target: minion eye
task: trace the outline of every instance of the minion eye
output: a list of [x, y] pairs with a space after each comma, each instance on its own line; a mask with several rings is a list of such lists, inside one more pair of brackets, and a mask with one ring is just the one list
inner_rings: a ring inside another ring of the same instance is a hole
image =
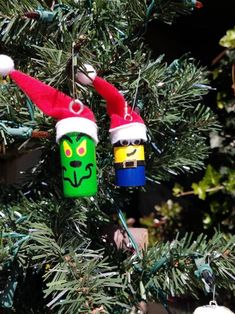
[[63, 148], [65, 156], [69, 158], [72, 156], [72, 150], [68, 143], [65, 141], [63, 143]]
[[87, 153], [87, 141], [85, 138], [78, 146], [76, 150], [77, 154], [82, 157], [83, 156]]
[[120, 142], [121, 146], [126, 146], [130, 145], [130, 141], [128, 140], [121, 140]]
[[133, 145], [140, 145], [141, 141], [140, 139], [134, 139], [136, 140], [132, 140], [131, 143]]

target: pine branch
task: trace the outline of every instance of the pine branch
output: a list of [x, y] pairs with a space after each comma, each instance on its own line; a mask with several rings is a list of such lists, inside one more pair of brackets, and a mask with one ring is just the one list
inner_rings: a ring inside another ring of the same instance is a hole
[[47, 304], [51, 308], [57, 308], [58, 313], [68, 313], [82, 311], [90, 312], [97, 307], [102, 306], [106, 309], [110, 310], [114, 304], [119, 303], [115, 296], [109, 295], [109, 290], [120, 288], [122, 287], [122, 281], [116, 268], [111, 267], [101, 252], [89, 249], [90, 243], [78, 237], [70, 237], [68, 243], [63, 243], [61, 236], [56, 242], [55, 236], [50, 228], [43, 224], [36, 223], [31, 225], [31, 232], [30, 236], [31, 240], [22, 247], [22, 251], [27, 252], [27, 255], [31, 255], [33, 264], [39, 263], [47, 269], [44, 277], [47, 287], [45, 291], [45, 298], [50, 297], [51, 301]]
[[192, 242], [192, 235], [186, 235], [181, 239], [177, 239], [170, 243], [170, 242], [152, 247], [146, 254], [143, 259], [142, 265], [144, 273], [146, 274], [146, 281], [144, 280], [146, 289], [150, 295], [162, 290], [169, 295], [173, 296], [177, 295], [190, 294], [197, 296], [200, 291], [198, 289], [204, 290], [205, 288], [203, 281], [195, 276], [194, 272], [196, 269], [195, 261], [197, 258], [204, 257], [206, 261], [208, 259], [214, 274], [215, 283], [218, 288], [225, 287], [225, 288], [234, 290], [235, 286], [234, 277], [235, 266], [234, 247], [234, 236], [226, 236], [218, 232], [217, 231], [211, 239], [209, 239], [203, 235], [197, 236], [199, 237]]

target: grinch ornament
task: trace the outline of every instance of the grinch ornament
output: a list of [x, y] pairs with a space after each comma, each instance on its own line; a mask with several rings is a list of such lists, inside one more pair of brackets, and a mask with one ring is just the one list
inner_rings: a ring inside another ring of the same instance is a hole
[[218, 306], [216, 301], [210, 301], [209, 305], [199, 307], [192, 313], [195, 314], [235, 314], [232, 311], [227, 308], [223, 306]]
[[97, 127], [93, 112], [79, 100], [74, 99], [54, 88], [32, 77], [14, 69], [14, 61], [8, 56], [4, 55], [0, 55], [0, 73], [4, 76], [9, 75], [10, 77], [38, 107], [45, 114], [54, 118], [58, 121], [56, 124], [56, 141], [60, 146], [60, 150], [62, 169], [62, 175], [64, 196], [73, 198], [85, 196], [93, 196], [97, 191], [96, 164], [96, 151], [95, 147], [98, 142], [97, 133]]
[[140, 115], [129, 106], [121, 93], [111, 84], [102, 78], [97, 76], [95, 71], [91, 65], [84, 65], [86, 72], [86, 74], [82, 72], [77, 72], [76, 77], [77, 81], [85, 85], [92, 85], [99, 94], [106, 100], [107, 106], [107, 112], [110, 117], [111, 123], [109, 131], [111, 142], [114, 148], [115, 185], [123, 187], [128, 187], [141, 186], [145, 185], [145, 163], [144, 144], [147, 140], [146, 131], [146, 127]]

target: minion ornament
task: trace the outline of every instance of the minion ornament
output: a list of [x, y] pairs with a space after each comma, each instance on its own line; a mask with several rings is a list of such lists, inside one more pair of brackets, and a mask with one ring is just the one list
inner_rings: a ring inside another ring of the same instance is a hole
[[98, 141], [97, 134], [97, 127], [94, 116], [92, 111], [79, 100], [70, 97], [50, 86], [32, 77], [14, 69], [14, 61], [8, 56], [4, 55], [0, 55], [0, 74], [4, 76], [8, 75], [35, 104], [47, 115], [57, 119], [56, 128], [56, 140], [60, 147], [60, 152], [62, 168], [62, 175], [64, 196], [74, 198], [94, 195], [97, 191], [96, 164], [96, 152], [95, 147]]
[[87, 85], [92, 85], [99, 94], [106, 100], [107, 107], [107, 112], [110, 117], [111, 122], [109, 131], [111, 142], [114, 148], [115, 185], [123, 187], [145, 186], [145, 165], [144, 144], [147, 140], [146, 131], [146, 127], [142, 119], [138, 113], [132, 110], [130, 106], [129, 106], [121, 93], [111, 84], [102, 78], [97, 76], [95, 71], [91, 65], [83, 65], [86, 70], [86, 74], [82, 72], [77, 72], [76, 76], [76, 80], [81, 83]]

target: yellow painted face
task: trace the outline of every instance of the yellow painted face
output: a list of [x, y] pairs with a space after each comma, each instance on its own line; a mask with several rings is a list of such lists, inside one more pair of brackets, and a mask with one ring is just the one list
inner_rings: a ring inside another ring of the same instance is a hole
[[[123, 144], [126, 146], [115, 146], [114, 149], [114, 162], [116, 163], [120, 163], [124, 161], [133, 160], [145, 160], [144, 151], [144, 146], [142, 145], [135, 145], [134, 146], [135, 142], [127, 142], [126, 140], [126, 144]], [[122, 144], [123, 143], [119, 144], [122, 145]]]

